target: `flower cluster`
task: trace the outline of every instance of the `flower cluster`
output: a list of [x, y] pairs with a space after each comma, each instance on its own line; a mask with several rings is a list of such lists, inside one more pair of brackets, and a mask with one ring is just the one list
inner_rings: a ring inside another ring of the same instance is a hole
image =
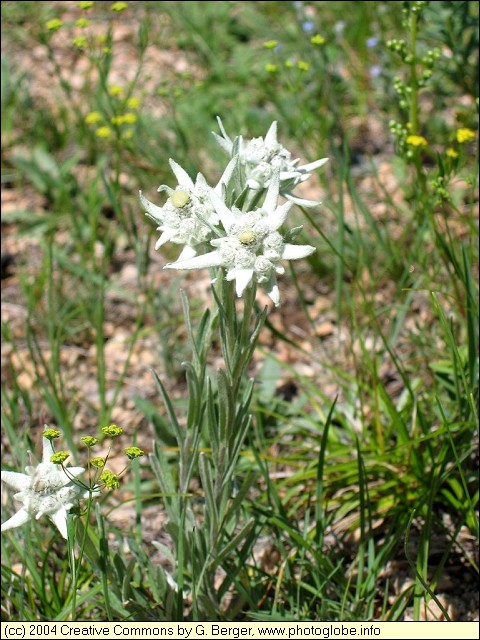
[[[14, 499], [24, 504], [12, 517], [1, 525], [1, 532], [23, 525], [33, 518], [38, 520], [43, 514], [51, 519], [63, 537], [67, 540], [67, 521], [70, 511], [78, 508], [82, 500], [92, 499], [100, 495], [101, 488], [116, 489], [120, 487], [120, 477], [131, 461], [144, 455], [143, 451], [137, 447], [128, 447], [124, 450], [128, 460], [124, 469], [117, 474], [105, 468], [111, 450], [103, 457], [91, 457], [91, 450], [98, 442], [97, 437], [85, 436], [80, 439], [88, 449], [88, 480], [85, 484], [80, 478], [87, 471], [82, 467], [68, 467], [63, 464], [71, 454], [67, 451], [54, 451], [53, 440], [60, 438], [61, 432], [46, 426], [43, 435], [43, 448], [42, 461], [36, 467], [26, 466], [26, 474], [1, 470], [1, 481], [15, 491]], [[114, 439], [122, 434], [122, 429], [114, 424], [102, 428], [102, 433]]]
[[[281, 302], [275, 275], [285, 273], [281, 261], [304, 258], [314, 252], [315, 248], [309, 245], [296, 245], [290, 243], [300, 228], [281, 234], [280, 230], [293, 203], [305, 206], [317, 206], [319, 202], [302, 199], [292, 194], [292, 190], [310, 177], [311, 172], [325, 164], [326, 158], [301, 166], [298, 159], [292, 160], [290, 152], [277, 141], [277, 125], [274, 121], [265, 136], [246, 140], [241, 135], [231, 140], [218, 118], [221, 135], [214, 134], [217, 141], [231, 158], [216, 187], [210, 187], [201, 173], [193, 181], [183, 168], [171, 159], [170, 164], [178, 185], [173, 189], [163, 184], [157, 191], [166, 191], [169, 199], [160, 207], [147, 200], [140, 191], [140, 199], [149, 217], [155, 221], [161, 234], [155, 246], [156, 250], [168, 241], [183, 245], [183, 249], [175, 262], [167, 264], [165, 268], [190, 270], [215, 267], [224, 269], [226, 280], [235, 280], [237, 296], [242, 296], [246, 288], [255, 282], [263, 287], [276, 306]], [[213, 249], [199, 254], [199, 247], [205, 247], [208, 242]], [[286, 202], [279, 204], [279, 196], [284, 196]]]

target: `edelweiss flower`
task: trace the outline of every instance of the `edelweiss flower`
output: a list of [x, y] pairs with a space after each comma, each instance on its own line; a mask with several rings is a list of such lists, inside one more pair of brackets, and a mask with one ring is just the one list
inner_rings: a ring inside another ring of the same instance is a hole
[[[50, 458], [55, 453], [50, 440], [44, 437], [42, 462], [35, 467], [26, 466], [26, 474], [1, 470], [1, 480], [11, 488], [17, 491], [13, 498], [24, 504], [18, 512], [0, 526], [2, 532], [19, 526], [34, 518], [38, 520], [42, 515], [48, 516], [54, 523], [63, 537], [67, 540], [67, 518], [69, 510], [78, 504], [79, 500], [88, 496], [88, 492], [72, 482], [60, 465], [50, 462]], [[85, 471], [82, 467], [67, 467], [69, 475], [75, 478]]]
[[328, 158], [321, 159], [298, 167], [299, 159], [291, 160], [291, 153], [277, 141], [277, 122], [273, 121], [264, 139], [260, 137], [245, 141], [242, 136], [238, 136], [233, 142], [226, 132], [220, 119], [217, 118], [222, 135], [213, 134], [220, 146], [232, 157], [238, 154], [240, 165], [244, 168], [247, 185], [250, 189], [259, 190], [267, 188], [275, 172], [280, 170], [280, 192], [286, 199], [303, 206], [316, 206], [321, 202], [302, 199], [292, 194], [291, 190], [300, 183], [308, 179], [313, 171], [326, 163]]
[[[157, 229], [163, 232], [155, 246], [155, 250], [169, 241], [185, 245], [178, 259], [185, 259], [195, 256], [197, 252], [194, 246], [205, 241], [212, 235], [212, 229], [218, 222], [218, 217], [209, 197], [210, 188], [202, 173], [198, 173], [195, 184], [182, 167], [170, 159], [170, 165], [178, 183], [176, 190], [162, 184], [157, 191], [167, 191], [169, 197], [162, 208], [147, 200], [140, 191], [140, 199], [149, 217], [160, 225]], [[223, 185], [228, 183], [236, 164], [236, 159], [232, 159], [225, 170], [214, 190], [221, 197]]]
[[278, 170], [272, 177], [262, 208], [253, 211], [243, 212], [234, 207], [230, 210], [212, 189], [210, 196], [212, 202], [226, 232], [225, 236], [211, 240], [211, 244], [217, 248], [209, 253], [167, 264], [165, 268], [186, 269], [198, 269], [212, 267], [223, 267], [227, 270], [226, 279], [236, 281], [236, 293], [240, 297], [253, 278], [264, 287], [276, 306], [280, 303], [279, 291], [276, 282], [276, 274], [283, 274], [285, 270], [280, 261], [304, 258], [316, 250], [310, 245], [294, 245], [285, 242], [278, 230], [284, 221], [291, 206], [291, 202], [278, 206], [279, 186], [279, 175]]

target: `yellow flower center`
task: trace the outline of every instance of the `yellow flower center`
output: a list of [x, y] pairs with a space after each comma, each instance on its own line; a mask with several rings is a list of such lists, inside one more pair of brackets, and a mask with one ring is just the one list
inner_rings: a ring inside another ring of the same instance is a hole
[[253, 244], [256, 240], [256, 234], [252, 231], [250, 229], [239, 234], [238, 238], [240, 242], [244, 245], [249, 245]]
[[173, 206], [177, 208], [182, 208], [190, 201], [190, 197], [187, 191], [183, 190], [178, 190], [173, 193], [170, 199]]

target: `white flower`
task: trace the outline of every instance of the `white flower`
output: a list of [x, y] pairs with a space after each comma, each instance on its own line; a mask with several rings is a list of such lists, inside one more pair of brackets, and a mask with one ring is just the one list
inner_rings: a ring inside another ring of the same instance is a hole
[[279, 290], [276, 281], [276, 274], [283, 274], [285, 270], [280, 261], [304, 258], [314, 252], [315, 248], [309, 245], [294, 245], [285, 242], [278, 230], [285, 220], [292, 203], [288, 202], [278, 206], [279, 186], [279, 175], [278, 171], [272, 176], [262, 208], [253, 211], [243, 212], [236, 208], [229, 209], [213, 189], [210, 195], [212, 202], [226, 232], [226, 236], [210, 240], [215, 250], [205, 254], [167, 264], [165, 268], [186, 269], [198, 269], [212, 267], [223, 267], [227, 270], [226, 279], [236, 281], [236, 293], [240, 297], [253, 278], [264, 287], [276, 306], [280, 304]]
[[[201, 172], [194, 183], [184, 169], [170, 158], [170, 165], [178, 182], [178, 186], [174, 189], [162, 184], [157, 191], [167, 191], [169, 197], [164, 205], [160, 207], [151, 202], [140, 193], [140, 199], [149, 217], [159, 224], [158, 228], [162, 233], [155, 246], [155, 250], [169, 241], [185, 245], [178, 259], [185, 259], [195, 256], [197, 252], [194, 246], [204, 242], [212, 236], [213, 229], [218, 223], [219, 219], [209, 197], [210, 188]], [[216, 193], [221, 197], [224, 186], [228, 183], [236, 164], [236, 159], [232, 159], [228, 165], [215, 188]]]
[[[43, 449], [42, 462], [35, 467], [26, 466], [26, 474], [1, 470], [1, 480], [11, 488], [17, 491], [13, 498], [24, 504], [15, 515], [1, 525], [1, 531], [5, 531], [22, 525], [33, 518], [38, 519], [43, 515], [48, 516], [54, 523], [63, 537], [67, 540], [67, 518], [69, 510], [78, 504], [79, 500], [88, 496], [88, 492], [71, 481], [60, 465], [51, 463], [50, 459], [54, 452], [50, 439], [43, 438]], [[67, 467], [69, 475], [75, 478], [84, 472], [83, 467]]]
[[244, 170], [247, 186], [254, 190], [261, 190], [268, 187], [275, 172], [280, 170], [280, 194], [292, 202], [304, 206], [316, 206], [321, 202], [302, 199], [292, 194], [291, 190], [300, 183], [308, 179], [313, 171], [326, 163], [328, 158], [321, 159], [298, 167], [299, 159], [292, 160], [290, 152], [277, 141], [277, 122], [273, 121], [264, 139], [260, 137], [245, 141], [242, 136], [238, 136], [233, 142], [226, 132], [220, 119], [217, 118], [222, 135], [213, 134], [220, 146], [232, 157], [238, 154], [240, 163]]

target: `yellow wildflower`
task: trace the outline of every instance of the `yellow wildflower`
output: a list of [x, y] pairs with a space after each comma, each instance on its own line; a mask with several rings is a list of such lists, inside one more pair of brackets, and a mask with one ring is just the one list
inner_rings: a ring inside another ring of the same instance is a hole
[[77, 36], [72, 40], [72, 44], [76, 47], [80, 49], [86, 48], [87, 46], [87, 38], [84, 36]]
[[310, 67], [310, 65], [308, 62], [301, 60], [300, 59], [297, 63], [297, 66], [299, 70], [304, 71], [308, 71]]
[[113, 116], [111, 119], [111, 123], [115, 126], [120, 126], [124, 121], [124, 117], [123, 115], [119, 115], [117, 116]]
[[325, 44], [326, 40], [324, 37], [319, 34], [316, 34], [310, 38], [310, 42], [315, 45], [321, 46], [321, 45]]
[[107, 126], [103, 126], [96, 130], [96, 133], [97, 137], [106, 139], [110, 137], [112, 133], [111, 129]]
[[450, 147], [446, 151], [446, 156], [450, 158], [455, 159], [459, 157], [459, 156], [458, 152], [454, 149]]
[[265, 66], [265, 70], [269, 73], [276, 73], [277, 71], [277, 65], [271, 63], [267, 63]]
[[57, 18], [55, 18], [48, 21], [45, 26], [50, 31], [55, 31], [59, 29], [63, 26], [63, 21]]
[[78, 4], [79, 8], [83, 10], [87, 10], [93, 6], [95, 2], [87, 0], [85, 1], [80, 1]]
[[91, 23], [90, 20], [87, 19], [82, 17], [76, 20], [75, 24], [77, 27], [84, 28], [88, 27]]
[[264, 48], [270, 49], [274, 49], [278, 44], [278, 41], [276, 40], [271, 40], [263, 43]]
[[472, 130], [468, 128], [461, 128], [457, 130], [456, 134], [456, 138], [458, 143], [462, 144], [466, 142], [470, 142], [475, 139], [475, 132]]
[[409, 135], [406, 139], [406, 143], [412, 146], [416, 147], [427, 146], [427, 141], [425, 137], [417, 135]]
[[127, 103], [128, 108], [133, 109], [138, 109], [140, 105], [140, 101], [138, 97], [133, 96], [128, 99], [126, 105]]
[[124, 87], [117, 85], [111, 85], [108, 90], [109, 94], [113, 97], [117, 97], [123, 95], [124, 91]]
[[128, 4], [125, 2], [118, 1], [120, 2], [116, 2], [111, 6], [111, 10], [117, 12], [121, 12], [127, 9], [128, 9]]
[[85, 123], [88, 124], [95, 124], [101, 121], [103, 119], [102, 118], [101, 114], [97, 111], [91, 111], [85, 118]]
[[134, 113], [128, 112], [124, 114], [123, 118], [123, 122], [127, 124], [135, 124], [133, 123], [137, 122], [137, 115]]

